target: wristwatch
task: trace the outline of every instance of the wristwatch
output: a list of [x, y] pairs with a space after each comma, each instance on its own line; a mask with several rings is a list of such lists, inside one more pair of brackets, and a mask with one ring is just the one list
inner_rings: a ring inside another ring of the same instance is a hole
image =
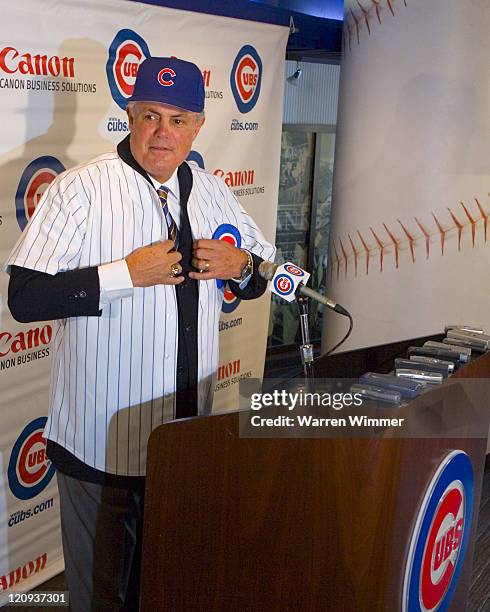
[[253, 259], [249, 251], [244, 249], [242, 249], [247, 255], [247, 262], [245, 266], [242, 271], [240, 278], [232, 278], [231, 280], [238, 283], [241, 283], [253, 273]]

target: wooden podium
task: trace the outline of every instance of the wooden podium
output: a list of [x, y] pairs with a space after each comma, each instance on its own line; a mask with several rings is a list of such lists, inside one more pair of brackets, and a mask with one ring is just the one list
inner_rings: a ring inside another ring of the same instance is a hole
[[[467, 452], [474, 470], [474, 499], [470, 541], [448, 611], [464, 612], [471, 570], [487, 436], [466, 438], [464, 432], [454, 439], [420, 438], [239, 438], [238, 412], [170, 422], [154, 431], [149, 442], [141, 591], [143, 612], [239, 612], [297, 612], [394, 612], [402, 609], [402, 589], [409, 544], [422, 499], [437, 466], [452, 448]], [[483, 356], [458, 372], [455, 377], [490, 378], [490, 355]], [[419, 407], [416, 401], [399, 410], [411, 415], [431, 409], [426, 399]], [[458, 419], [463, 422], [472, 410], [462, 404], [458, 409]]]

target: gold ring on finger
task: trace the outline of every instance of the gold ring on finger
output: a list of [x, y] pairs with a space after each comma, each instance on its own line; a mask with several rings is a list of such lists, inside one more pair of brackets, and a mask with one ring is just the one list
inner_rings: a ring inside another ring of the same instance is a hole
[[174, 277], [175, 277], [181, 274], [182, 270], [181, 266], [177, 264], [172, 264], [171, 268], [171, 276]]

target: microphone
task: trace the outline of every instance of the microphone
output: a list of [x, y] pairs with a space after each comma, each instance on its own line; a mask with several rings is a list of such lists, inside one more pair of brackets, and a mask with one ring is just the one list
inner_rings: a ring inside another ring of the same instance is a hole
[[259, 275], [264, 279], [268, 281], [272, 280], [275, 274], [279, 264], [273, 264], [275, 263], [265, 260], [264, 260], [259, 264], [258, 271]]
[[[300, 282], [295, 290], [302, 295], [318, 302], [324, 305], [334, 311], [345, 316], [349, 316], [348, 312], [344, 307], [325, 296], [312, 289], [305, 286]], [[288, 263], [280, 266], [269, 261], [264, 260], [259, 264], [258, 271], [259, 276], [268, 281], [274, 281], [278, 268], [285, 268], [285, 270], [296, 277], [299, 274], [295, 270], [301, 271], [305, 275], [304, 271], [292, 264]], [[276, 288], [274, 293], [286, 299], [285, 294]], [[297, 279], [289, 276], [292, 283]], [[306, 280], [310, 277], [308, 273]], [[287, 294], [291, 293], [288, 290]]]

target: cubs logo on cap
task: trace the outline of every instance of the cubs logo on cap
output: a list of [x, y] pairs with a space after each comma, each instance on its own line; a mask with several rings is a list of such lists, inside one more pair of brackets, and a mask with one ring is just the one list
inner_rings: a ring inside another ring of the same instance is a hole
[[462, 451], [456, 450], [449, 453], [439, 466], [428, 487], [417, 516], [410, 543], [404, 578], [402, 612], [444, 612], [448, 609], [462, 569], [469, 540], [472, 522], [474, 486], [472, 465], [468, 455]]
[[161, 70], [158, 74], [158, 81], [162, 86], [167, 87], [174, 85], [174, 80], [173, 82], [172, 77], [176, 77], [176, 72], [172, 69], [167, 67]]
[[173, 57], [151, 57], [144, 60], [139, 66], [132, 94], [127, 103], [136, 101], [155, 102], [166, 104], [190, 111], [199, 113], [203, 111], [205, 96], [203, 76], [199, 68], [194, 63]]

